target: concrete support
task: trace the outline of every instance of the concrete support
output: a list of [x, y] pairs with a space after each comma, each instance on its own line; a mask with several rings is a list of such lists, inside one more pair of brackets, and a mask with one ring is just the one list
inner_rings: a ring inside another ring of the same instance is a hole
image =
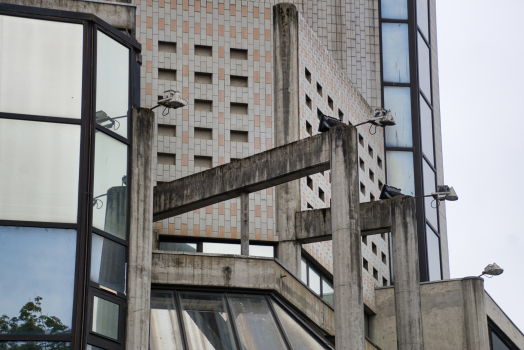
[[249, 256], [249, 221], [250, 223], [249, 216], [249, 192], [242, 192], [241, 197], [241, 255]]
[[338, 126], [330, 129], [331, 147], [331, 180], [332, 192], [331, 221], [333, 245], [334, 287], [335, 333], [337, 350], [345, 349], [350, 350], [364, 350], [365, 346], [364, 338], [364, 314], [362, 272], [361, 236], [359, 215], [360, 211], [358, 169], [358, 144], [356, 127]]
[[402, 196], [391, 199], [391, 226], [393, 266], [395, 279], [394, 284], [397, 342], [399, 350], [420, 350], [424, 348], [423, 337], [419, 268], [418, 253], [418, 241], [416, 231], [416, 200], [411, 197]]
[[[296, 5], [285, 3], [273, 6], [274, 46], [274, 89], [275, 143], [277, 147], [299, 140], [299, 88], [298, 31], [298, 13]], [[277, 257], [285, 266], [298, 276], [300, 275], [301, 244], [295, 241], [295, 213], [301, 210], [300, 203], [300, 184], [298, 179], [287, 183], [276, 186], [275, 198], [276, 202], [276, 233], [282, 242], [278, 245]]]
[[132, 151], [131, 160], [132, 164], [131, 173], [130, 224], [128, 273], [126, 339], [125, 348], [129, 350], [136, 349], [136, 350], [147, 349], [149, 345], [149, 325], [151, 277], [153, 226], [153, 206], [152, 173], [154, 122], [154, 114], [151, 110], [142, 108], [133, 109]]
[[490, 349], [487, 319], [486, 315], [485, 298], [483, 283], [483, 279], [475, 277], [467, 278], [461, 280], [464, 311], [465, 338], [468, 350], [478, 349], [479, 350], [486, 350]]

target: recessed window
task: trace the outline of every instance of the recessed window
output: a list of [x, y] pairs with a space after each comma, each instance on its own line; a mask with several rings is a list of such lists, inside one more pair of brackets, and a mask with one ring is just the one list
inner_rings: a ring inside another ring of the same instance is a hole
[[381, 254], [382, 262], [385, 264], [387, 264], [387, 259], [386, 255], [382, 252]]
[[375, 201], [375, 197], [371, 192], [370, 194], [370, 200], [371, 202]]
[[369, 178], [373, 183], [375, 179], [375, 177], [374, 172], [370, 169], [369, 170]]
[[206, 112], [212, 112], [213, 110], [213, 101], [211, 100], [203, 100], [195, 99], [195, 101], [194, 105], [195, 111]]
[[371, 146], [368, 145], [368, 153], [371, 158], [375, 157], [374, 156], [374, 152]]
[[363, 148], [364, 146], [364, 139], [362, 135], [360, 134], [358, 134], [359, 145], [360, 144]]
[[239, 49], [231, 48], [230, 51], [230, 59], [243, 60], [247, 60], [248, 58], [248, 50], [244, 49]]
[[367, 242], [367, 236], [362, 236], [361, 239], [364, 244], [367, 245], [368, 240]]
[[364, 184], [362, 183], [360, 183], [360, 190], [363, 195], [367, 194], [366, 193], [366, 189]]
[[306, 132], [310, 135], [312, 135], [313, 131], [312, 130], [312, 126], [307, 120], [306, 122]]
[[382, 282], [384, 287], [388, 286], [388, 280], [384, 278], [382, 278]]
[[323, 91], [322, 87], [318, 82], [316, 85], [317, 89], [317, 93], [321, 96], [323, 96]]
[[309, 83], [311, 83], [311, 75], [310, 71], [306, 68], [305, 69], [305, 76]]
[[372, 251], [376, 256], [377, 254], [377, 247], [375, 243], [372, 243]]
[[158, 78], [159, 80], [172, 81], [176, 81], [177, 79], [177, 72], [176, 70], [166, 69], [158, 69]]
[[386, 238], [386, 234], [385, 233], [381, 233], [381, 237], [385, 242]]
[[321, 110], [317, 108], [317, 117], [320, 121], [321, 119], [324, 114]]
[[382, 169], [382, 160], [378, 155], [377, 157], [377, 163], [378, 167]]
[[319, 188], [319, 197], [324, 203], [325, 201], [325, 195], [323, 190]]
[[369, 270], [369, 264], [368, 262], [364, 257], [363, 262], [363, 267], [365, 270]]
[[177, 46], [176, 42], [171, 42], [159, 41], [158, 44], [158, 50], [159, 52], [170, 53], [177, 53]]
[[196, 45], [195, 46], [195, 56], [201, 56], [208, 57], [212, 57], [212, 46]]
[[383, 184], [379, 179], [378, 182], [378, 186], [381, 191], [383, 187]]
[[312, 210], [315, 208], [309, 203], [307, 203], [307, 208], [308, 210]]
[[306, 104], [311, 110], [312, 108], [312, 101], [310, 97], [306, 94], [305, 96]]
[[230, 78], [230, 86], [237, 87], [248, 87], [248, 77], [244, 76], [239, 76], [231, 75]]
[[373, 278], [378, 281], [379, 278], [378, 271], [377, 269], [373, 268]]
[[194, 74], [195, 79], [195, 83], [202, 84], [212, 84], [213, 82], [213, 77], [212, 73], [196, 72]]
[[359, 165], [362, 171], [365, 171], [365, 163], [360, 157], [359, 159]]
[[344, 114], [339, 108], [338, 111], [338, 116], [339, 120], [343, 121], [344, 115]]
[[230, 141], [235, 142], [248, 142], [248, 132], [246, 131], [239, 131], [231, 130], [230, 133]]
[[328, 105], [331, 110], [335, 109], [334, 108], [334, 104], [333, 101], [329, 95], [328, 97]]
[[230, 113], [233, 114], [248, 115], [248, 104], [244, 103], [237, 103], [231, 102], [230, 105]]
[[313, 182], [312, 177], [311, 179], [308, 175], [307, 180], [307, 185], [312, 191], [313, 189]]
[[157, 164], [162, 165], [176, 165], [176, 156], [175, 154], [163, 153], [157, 153]]
[[194, 159], [194, 167], [197, 168], [211, 168], [212, 166], [212, 157], [202, 156], [195, 156]]
[[158, 131], [157, 135], [159, 136], [176, 137], [176, 127], [175, 125], [159, 124], [158, 125]]
[[197, 139], [212, 140], [212, 129], [206, 128], [199, 128], [195, 127], [194, 130], [194, 138]]

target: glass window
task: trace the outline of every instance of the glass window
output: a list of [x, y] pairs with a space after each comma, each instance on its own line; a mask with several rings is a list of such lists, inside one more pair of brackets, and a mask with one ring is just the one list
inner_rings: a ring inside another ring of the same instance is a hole
[[322, 350], [327, 348], [317, 341], [305, 328], [277, 303], [273, 301], [273, 306], [275, 310], [276, 314], [280, 321], [289, 341], [291, 345], [294, 350]]
[[407, 0], [381, 0], [381, 14], [382, 18], [389, 19], [397, 19], [408, 20]]
[[395, 147], [413, 147], [412, 138], [411, 105], [410, 87], [392, 87], [386, 86], [384, 89], [384, 107], [392, 111], [392, 113], [395, 119], [396, 125], [385, 128], [386, 140], [386, 146]]
[[258, 245], [250, 245], [249, 248], [249, 255], [251, 256], [266, 257], [273, 258], [274, 256], [274, 247], [272, 246]]
[[321, 289], [320, 285], [321, 283], [320, 278], [320, 274], [310, 266], [309, 267], [309, 286], [316, 294], [320, 295], [321, 293]]
[[439, 242], [439, 238], [431, 228], [426, 224], [427, 249], [428, 255], [428, 259], [429, 281], [442, 280], [441, 273], [440, 246]]
[[169, 251], [184, 252], [197, 252], [197, 244], [195, 243], [190, 243], [170, 242], [159, 242], [159, 250]]
[[128, 127], [127, 123], [129, 107], [129, 49], [98, 30], [97, 41], [97, 63], [96, 118], [96, 122], [100, 125], [115, 132], [124, 137], [127, 137]]
[[403, 194], [413, 196], [415, 195], [414, 175], [413, 160], [413, 156], [412, 152], [398, 151], [386, 151], [387, 167], [386, 169], [387, 173], [387, 181], [388, 185], [399, 188]]
[[420, 102], [420, 112], [422, 148], [423, 153], [433, 166], [434, 162], [434, 156], [433, 147], [434, 143], [433, 136], [433, 125], [432, 112], [430, 108], [421, 94], [419, 98]]
[[510, 347], [509, 347], [493, 332], [491, 332], [492, 344], [492, 350], [511, 350]]
[[125, 246], [93, 233], [92, 239], [91, 270], [91, 281], [97, 283], [114, 290], [124, 293], [125, 289], [125, 268], [126, 260], [125, 253], [126, 251]]
[[302, 256], [301, 261], [301, 279], [306, 285], [307, 283], [307, 263], [306, 261]]
[[80, 144], [80, 126], [41, 122], [0, 119], [0, 189], [0, 219], [13, 220], [73, 223], [77, 222]]
[[322, 277], [322, 297], [326, 302], [332, 306], [334, 306], [334, 291], [332, 283], [329, 281], [324, 277]]
[[104, 349], [88, 344], [87, 345], [87, 350], [104, 350]]
[[[424, 195], [428, 195], [435, 192], [435, 174], [428, 164], [424, 159], [423, 161], [423, 169]], [[437, 220], [438, 213], [437, 208], [437, 204], [432, 197], [424, 197], [426, 219], [430, 222], [433, 227], [437, 229], [438, 227], [438, 218]]]
[[[0, 15], [0, 77], [0, 112], [81, 119], [82, 94], [83, 28], [82, 24], [77, 24]], [[32, 138], [26, 135], [24, 139], [30, 140]]]
[[366, 313], [364, 311], [364, 324], [365, 336], [368, 338], [370, 338], [369, 325], [369, 320], [370, 316]]
[[215, 349], [236, 349], [234, 338], [226, 307], [225, 300], [221, 294], [188, 293], [180, 293], [180, 300], [183, 318], [188, 344], [190, 349], [214, 350]]
[[[0, 341], [0, 349], [5, 350], [67, 350], [71, 350], [71, 343], [67, 342], [59, 342], [37, 341]], [[92, 347], [93, 350], [100, 349], [98, 348]]]
[[[76, 230], [4, 226], [0, 226], [0, 300], [0, 315], [6, 315], [12, 322], [6, 329], [0, 328], [0, 333], [15, 334], [58, 334], [71, 332], [74, 290], [76, 245]], [[57, 319], [50, 320], [50, 316]], [[32, 325], [36, 319], [36, 326]]]
[[431, 87], [430, 56], [429, 49], [428, 47], [422, 38], [420, 34], [418, 34], [418, 63], [419, 81], [419, 85], [421, 90], [426, 98], [431, 102]]
[[240, 244], [222, 243], [218, 243], [204, 242], [203, 245], [203, 253], [225, 254], [229, 254], [240, 255], [241, 251], [241, 249]]
[[93, 202], [93, 226], [97, 228], [105, 231], [121, 239], [126, 239], [127, 197], [127, 155], [128, 149], [125, 144], [97, 130], [95, 141], [95, 156]]
[[268, 349], [277, 350], [285, 350], [287, 348], [278, 329], [265, 298], [257, 295], [229, 295], [230, 302], [234, 320], [236, 324], [240, 339], [241, 345], [243, 350], [264, 350]]
[[183, 349], [181, 336], [177, 314], [175, 300], [175, 294], [172, 292], [155, 292], [153, 291], [151, 295], [151, 307], [150, 330], [150, 350], [179, 349]]
[[386, 82], [409, 83], [410, 78], [409, 69], [409, 52], [408, 29], [407, 24], [387, 23], [382, 23], [382, 39], [383, 61], [383, 78]]
[[428, 9], [428, 0], [418, 0], [416, 1], [417, 13], [417, 23], [420, 29], [420, 30], [424, 36], [429, 42], [429, 30]]
[[98, 297], [94, 295], [93, 308], [93, 318], [92, 331], [99, 334], [106, 336], [113, 339], [118, 340], [119, 316], [120, 306], [117, 304]]

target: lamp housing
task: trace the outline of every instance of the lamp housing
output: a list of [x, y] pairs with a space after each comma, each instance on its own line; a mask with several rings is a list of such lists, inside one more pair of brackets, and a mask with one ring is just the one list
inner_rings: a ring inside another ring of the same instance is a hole
[[325, 132], [329, 130], [330, 128], [340, 124], [344, 124], [343, 122], [336, 118], [328, 116], [324, 114], [321, 115], [318, 131], [321, 132]]
[[389, 199], [398, 196], [402, 195], [401, 190], [401, 189], [391, 186], [384, 184], [380, 195], [379, 199]]
[[163, 95], [163, 98], [157, 102], [158, 104], [167, 108], [171, 108], [175, 109], [186, 106], [188, 104], [187, 100], [183, 99], [182, 96], [179, 91], [171, 90], [166, 90]]

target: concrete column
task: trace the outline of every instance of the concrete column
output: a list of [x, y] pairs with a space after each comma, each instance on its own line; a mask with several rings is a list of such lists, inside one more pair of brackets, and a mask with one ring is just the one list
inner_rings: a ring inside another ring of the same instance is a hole
[[476, 277], [469, 277], [461, 280], [464, 309], [464, 320], [467, 350], [486, 350], [490, 349], [486, 311], [484, 297], [485, 297], [483, 283], [483, 279]]
[[[274, 103], [275, 146], [281, 146], [299, 140], [299, 77], [298, 52], [298, 13], [296, 5], [285, 3], [273, 6], [274, 46]], [[296, 275], [300, 277], [301, 244], [295, 241], [295, 213], [301, 210], [300, 201], [301, 196], [299, 179], [284, 184], [276, 186], [275, 198], [276, 214], [276, 233], [280, 241], [277, 253], [277, 258]]]
[[241, 255], [249, 256], [249, 222], [250, 224], [249, 215], [249, 192], [242, 192], [241, 195]]
[[420, 286], [419, 261], [418, 256], [418, 242], [416, 230], [416, 200], [412, 197], [401, 196], [391, 199], [391, 230], [393, 266], [394, 272], [394, 286], [396, 321], [398, 350], [418, 350], [424, 348], [423, 337]]
[[336, 350], [361, 350], [365, 348], [364, 337], [364, 309], [363, 298], [361, 242], [358, 167], [358, 146], [356, 127], [340, 125], [330, 130], [331, 144], [331, 184], [332, 188], [331, 211], [332, 239], [333, 246], [335, 330]]
[[152, 251], [153, 229], [153, 197], [152, 172], [154, 121], [154, 114], [151, 110], [143, 108], [134, 108], [132, 118], [133, 118], [131, 168], [130, 228], [129, 245], [129, 256], [127, 281], [127, 298], [126, 349], [147, 349], [149, 345], [149, 327]]

